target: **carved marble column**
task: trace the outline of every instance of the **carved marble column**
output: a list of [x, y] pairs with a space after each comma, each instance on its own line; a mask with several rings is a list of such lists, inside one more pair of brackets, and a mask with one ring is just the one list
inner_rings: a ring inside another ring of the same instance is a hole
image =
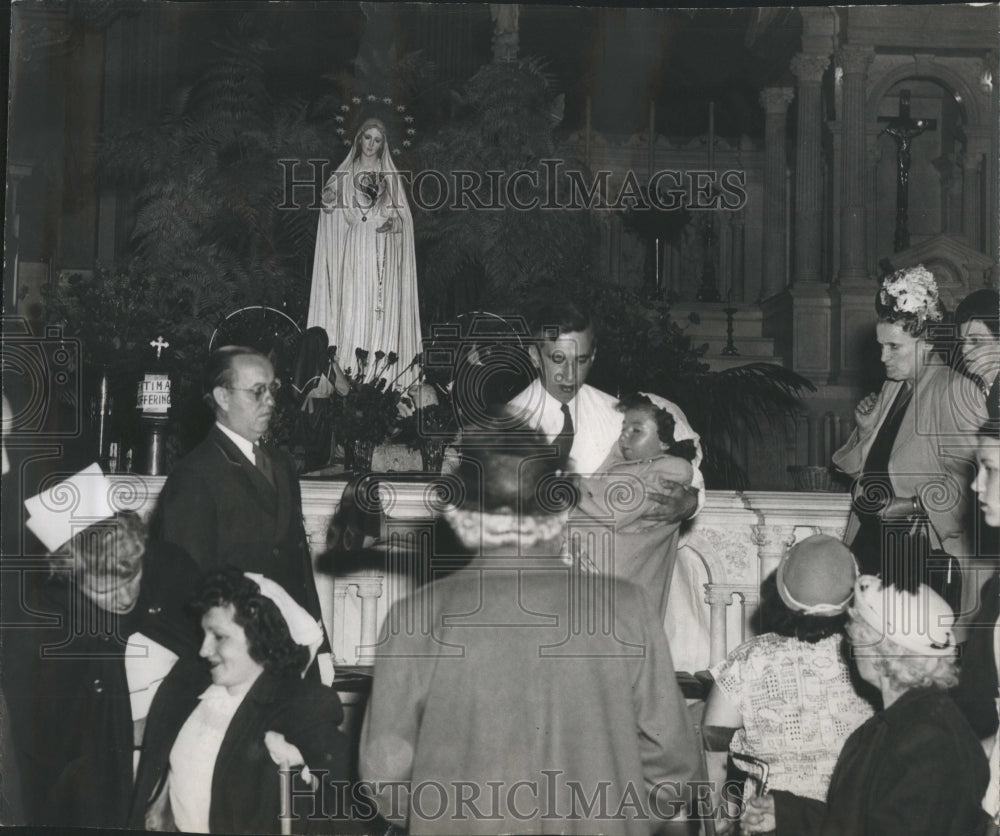
[[980, 228], [981, 207], [982, 203], [981, 194], [981, 179], [982, 163], [985, 157], [985, 150], [978, 145], [970, 142], [964, 157], [962, 195], [962, 230], [969, 245], [978, 250], [982, 247]]
[[784, 290], [786, 274], [785, 257], [785, 243], [788, 232], [785, 222], [785, 180], [787, 164], [785, 143], [787, 110], [794, 96], [792, 88], [765, 88], [760, 95], [760, 100], [765, 112], [765, 155], [764, 190], [762, 276], [761, 299], [769, 299]]
[[777, 526], [765, 524], [753, 525], [753, 540], [758, 548], [758, 557], [760, 564], [760, 579], [762, 580], [775, 570], [785, 552], [795, 541], [795, 530], [793, 526]]
[[513, 61], [517, 60], [519, 45], [519, 5], [511, 3], [495, 3], [489, 5], [491, 17], [494, 24], [493, 43], [494, 61]]
[[829, 55], [803, 52], [792, 58], [791, 67], [798, 80], [797, 92], [797, 111], [794, 220], [795, 227], [792, 296], [792, 368], [818, 385], [827, 384], [833, 370], [832, 339], [832, 308], [827, 285], [823, 281], [822, 251], [823, 189], [821, 80], [829, 63]]
[[726, 658], [727, 654], [727, 610], [731, 603], [734, 591], [712, 587], [707, 590], [706, 599], [710, 609], [710, 665], [714, 665]]
[[333, 601], [333, 624], [332, 633], [329, 638], [333, 646], [334, 661], [335, 665], [343, 665], [348, 663], [344, 647], [345, 635], [345, 612], [348, 588], [348, 584], [341, 581], [334, 584]]
[[375, 577], [356, 580], [357, 595], [361, 600], [360, 637], [357, 665], [373, 665], [375, 660], [375, 654], [378, 637], [378, 599], [382, 597], [383, 589], [383, 580], [379, 577]]
[[741, 210], [730, 214], [729, 224], [731, 228], [732, 256], [730, 280], [733, 297], [733, 302], [745, 302], [745, 260], [744, 247], [745, 225], [745, 212]]
[[792, 59], [791, 68], [798, 81], [796, 93], [797, 99], [796, 151], [795, 160], [795, 218], [794, 283], [821, 282], [822, 182], [821, 135], [823, 120], [821, 97], [821, 82], [830, 60], [828, 55], [800, 53]]
[[840, 156], [841, 176], [840, 270], [839, 277], [841, 285], [862, 282], [868, 279], [866, 264], [866, 236], [865, 175], [864, 168], [866, 161], [865, 132], [865, 83], [868, 66], [874, 55], [873, 48], [847, 45], [841, 48], [838, 57], [843, 73], [842, 81], [841, 150]]

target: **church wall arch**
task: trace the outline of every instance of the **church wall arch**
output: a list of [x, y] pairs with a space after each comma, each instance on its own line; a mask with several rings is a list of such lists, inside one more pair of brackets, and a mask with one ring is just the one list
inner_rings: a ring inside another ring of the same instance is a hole
[[961, 98], [960, 107], [966, 119], [966, 124], [972, 126], [983, 125], [983, 115], [980, 103], [981, 93], [970, 84], [969, 80], [959, 73], [945, 65], [934, 62], [919, 62], [915, 60], [887, 71], [870, 85], [866, 103], [866, 122], [870, 125], [877, 123], [879, 105], [888, 92], [898, 83], [909, 80], [934, 82], [953, 94], [957, 93]]

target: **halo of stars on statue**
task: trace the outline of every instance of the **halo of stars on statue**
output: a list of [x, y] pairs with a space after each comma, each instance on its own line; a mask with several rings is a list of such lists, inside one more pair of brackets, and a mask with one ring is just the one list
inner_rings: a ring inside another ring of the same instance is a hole
[[[398, 156], [413, 146], [417, 133], [415, 119], [407, 110], [406, 105], [394, 103], [392, 97], [369, 94], [365, 96], [352, 96], [349, 103], [340, 104], [339, 113], [334, 117], [337, 124], [336, 132], [345, 147], [349, 147], [353, 144], [354, 136], [366, 118], [378, 118], [385, 122], [390, 135], [403, 136], [400, 145], [392, 148], [393, 155]], [[349, 133], [348, 124], [349, 119], [355, 123]], [[388, 122], [401, 123], [399, 132], [392, 130], [399, 126]]]

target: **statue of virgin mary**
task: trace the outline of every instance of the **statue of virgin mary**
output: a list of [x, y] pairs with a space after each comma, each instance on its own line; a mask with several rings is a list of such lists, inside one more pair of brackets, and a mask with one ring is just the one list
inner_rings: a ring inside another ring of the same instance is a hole
[[[330, 345], [337, 345], [337, 359], [342, 367], [355, 366], [355, 350], [394, 352], [400, 357], [392, 376], [402, 372], [421, 349], [421, 339], [412, 217], [400, 178], [387, 145], [387, 133], [383, 122], [368, 118], [358, 130], [350, 153], [326, 182], [323, 192], [323, 206], [318, 226], [307, 326], [320, 326], [327, 330]], [[401, 376], [399, 383], [405, 386], [417, 379], [419, 368]]]

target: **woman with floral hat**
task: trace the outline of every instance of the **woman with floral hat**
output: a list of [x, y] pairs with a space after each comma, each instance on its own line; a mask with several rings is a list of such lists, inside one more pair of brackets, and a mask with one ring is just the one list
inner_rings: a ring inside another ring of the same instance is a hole
[[945, 317], [935, 278], [920, 264], [886, 276], [876, 298], [876, 334], [887, 379], [879, 393], [864, 398], [855, 410], [856, 428], [846, 444], [833, 455], [834, 464], [854, 479], [852, 510], [844, 540], [858, 559], [861, 570], [912, 591], [920, 583], [927, 583], [963, 613], [971, 610], [976, 589], [962, 590], [961, 571], [971, 552], [966, 522], [970, 504], [969, 492], [975, 449], [975, 432], [986, 412], [983, 396], [968, 379], [956, 374], [933, 352], [930, 330]]

